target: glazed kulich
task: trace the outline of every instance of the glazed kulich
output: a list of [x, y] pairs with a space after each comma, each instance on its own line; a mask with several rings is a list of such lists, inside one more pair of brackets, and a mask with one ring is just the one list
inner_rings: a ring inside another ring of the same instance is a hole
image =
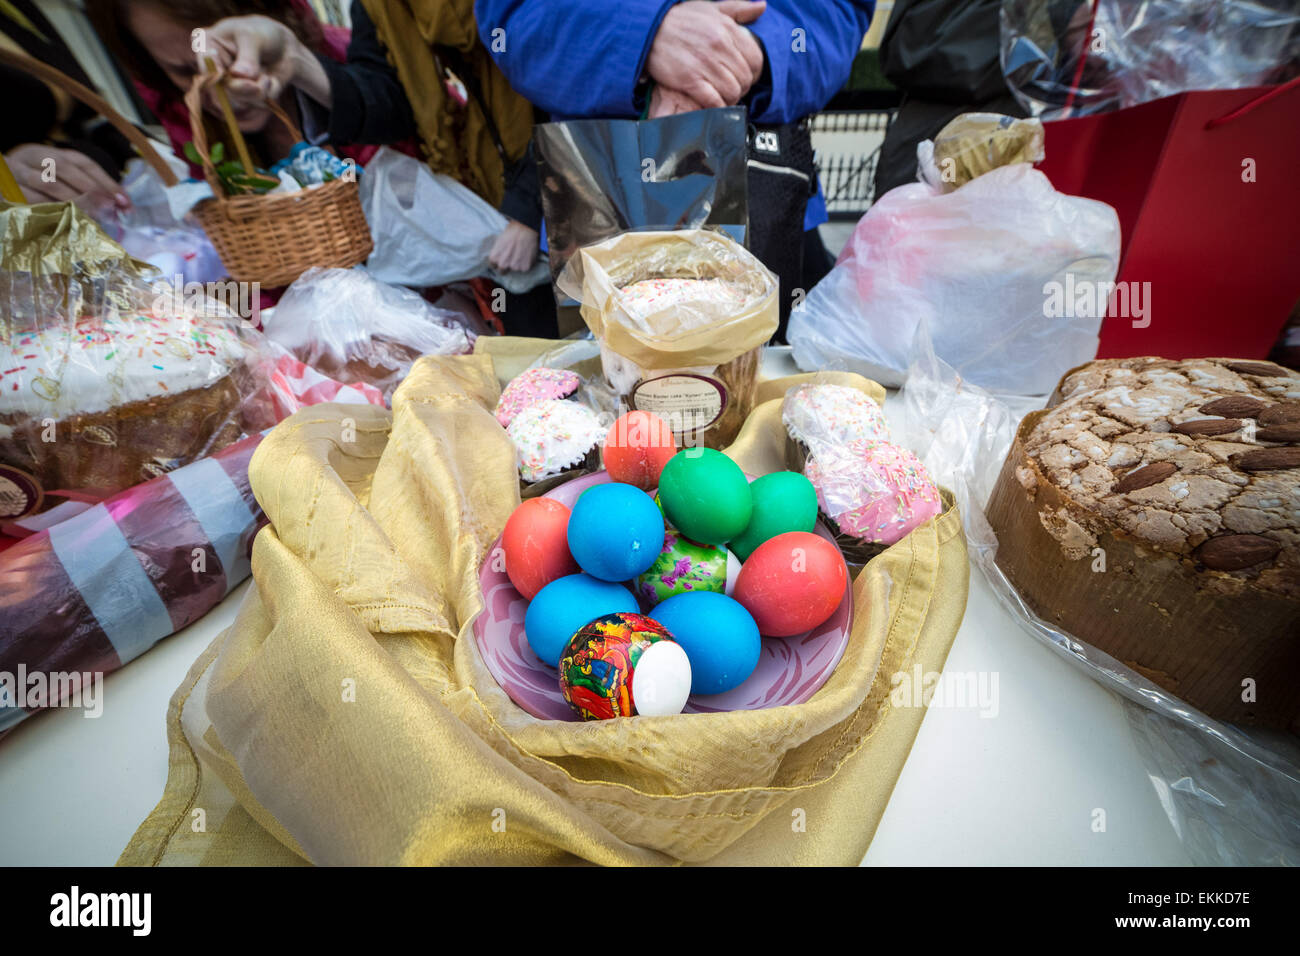
[[46, 492], [84, 489], [101, 492], [121, 490], [216, 451], [238, 439], [241, 433], [239, 376], [243, 373], [246, 348], [230, 322], [194, 316], [111, 312], [104, 317], [37, 329], [7, 331], [0, 343], [0, 463], [28, 472]]
[[1113, 656], [1214, 718], [1300, 731], [1300, 374], [1268, 362], [1216, 358], [1175, 361], [1147, 357], [1092, 362], [1066, 374], [1046, 408], [1025, 417], [990, 500], [988, 514], [999, 541], [997, 562], [1032, 609], [1045, 620]]

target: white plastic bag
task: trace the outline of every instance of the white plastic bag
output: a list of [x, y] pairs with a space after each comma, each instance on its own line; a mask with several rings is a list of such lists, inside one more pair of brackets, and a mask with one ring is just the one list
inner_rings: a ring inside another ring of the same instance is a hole
[[515, 294], [524, 292], [550, 279], [547, 265], [540, 257], [529, 272], [496, 273], [487, 260], [496, 237], [507, 227], [508, 220], [487, 202], [448, 176], [433, 173], [423, 162], [384, 147], [366, 165], [359, 193], [375, 246], [366, 267], [379, 280], [402, 286], [436, 286], [481, 276], [488, 277]]
[[427, 354], [463, 354], [472, 351], [474, 336], [465, 329], [456, 314], [436, 308], [410, 290], [389, 285], [375, 279], [362, 266], [352, 269], [310, 268], [288, 288], [273, 311], [265, 317], [265, 336], [292, 353], [298, 360], [342, 383], [372, 385], [382, 393], [385, 403], [391, 403], [392, 393], [418, 357]]
[[1100, 313], [1048, 318], [1051, 283], [1069, 289], [1114, 282], [1119, 260], [1120, 228], [1116, 212], [1105, 203], [1058, 193], [1044, 175], [1025, 162], [993, 169], [947, 194], [922, 183], [904, 185], [887, 193], [863, 216], [838, 264], [792, 313], [788, 334], [796, 363], [804, 370], [832, 368], [859, 372], [891, 386], [904, 381], [915, 331], [922, 320], [928, 325], [935, 352], [969, 381], [989, 389], [1017, 394], [1047, 394], [1066, 370], [1096, 355]]
[[[133, 256], [158, 268], [167, 281], [179, 276], [182, 283], [206, 283], [221, 279], [227, 274], [218, 254], [200, 225], [194, 219], [186, 217], [176, 218], [169, 203], [167, 189], [155, 169], [136, 157], [128, 162], [120, 187], [132, 202], [126, 210], [107, 206], [86, 208], [108, 234]], [[173, 157], [168, 160], [184, 176], [185, 166]]]

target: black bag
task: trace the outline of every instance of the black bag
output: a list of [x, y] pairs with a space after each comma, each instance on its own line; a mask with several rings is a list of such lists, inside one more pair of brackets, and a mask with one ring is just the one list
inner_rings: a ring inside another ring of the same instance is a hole
[[775, 126], [750, 126], [747, 176], [750, 205], [749, 232], [747, 246], [779, 279], [780, 324], [774, 340], [783, 343], [796, 289], [805, 291], [804, 260], [805, 241], [804, 223], [807, 204], [818, 188], [810, 132], [804, 122]]

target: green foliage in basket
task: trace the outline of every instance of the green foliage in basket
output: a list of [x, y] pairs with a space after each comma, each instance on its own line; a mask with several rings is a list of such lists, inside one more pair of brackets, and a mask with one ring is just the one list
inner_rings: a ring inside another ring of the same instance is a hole
[[[254, 194], [265, 194], [280, 184], [279, 179], [260, 169], [248, 174], [237, 159], [226, 159], [224, 144], [219, 142], [212, 146], [209, 158], [217, 174], [220, 183], [227, 196]], [[202, 165], [202, 156], [192, 142], [186, 142], [183, 148], [186, 158], [196, 165]]]

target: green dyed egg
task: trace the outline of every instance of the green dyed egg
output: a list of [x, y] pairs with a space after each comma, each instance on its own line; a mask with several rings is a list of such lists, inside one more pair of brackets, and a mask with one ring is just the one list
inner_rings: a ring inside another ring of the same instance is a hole
[[788, 532], [812, 532], [817, 518], [818, 506], [816, 492], [812, 484], [804, 475], [790, 471], [779, 471], [760, 477], [750, 484], [752, 503], [752, 516], [748, 525], [740, 535], [732, 539], [729, 547], [743, 562], [757, 547], [769, 539]]
[[752, 515], [752, 500], [747, 479], [738, 465], [722, 453], [711, 449], [694, 448], [681, 451], [669, 460], [660, 477], [659, 496], [664, 513], [670, 523], [690, 539], [707, 544], [725, 544], [746, 529]]

